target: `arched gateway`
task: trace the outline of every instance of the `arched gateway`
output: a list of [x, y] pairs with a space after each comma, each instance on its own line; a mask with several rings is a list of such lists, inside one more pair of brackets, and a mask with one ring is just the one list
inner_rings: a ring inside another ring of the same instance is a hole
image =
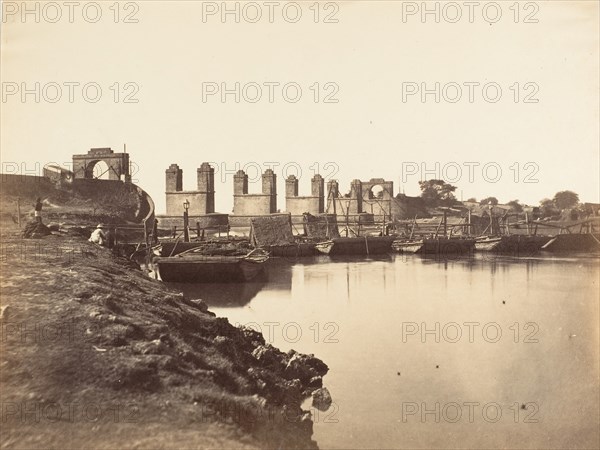
[[[73, 172], [75, 178], [84, 178], [88, 179], [101, 178], [106, 178], [106, 172], [109, 180], [116, 180], [131, 181], [129, 158], [129, 153], [116, 153], [110, 148], [93, 148], [86, 154], [73, 155]], [[104, 162], [107, 167], [102, 173], [94, 173], [94, 169], [96, 165], [100, 161]]]

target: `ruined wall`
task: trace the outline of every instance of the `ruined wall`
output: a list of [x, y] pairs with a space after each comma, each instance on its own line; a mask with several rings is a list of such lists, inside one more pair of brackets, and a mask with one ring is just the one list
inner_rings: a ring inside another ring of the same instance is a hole
[[338, 181], [334, 180], [330, 180], [327, 184], [327, 197], [325, 201], [325, 211], [330, 214], [336, 214], [341, 220], [345, 221], [345, 216], [356, 216], [360, 211], [361, 204], [359, 179], [352, 182], [350, 192], [344, 195], [340, 194]]
[[[194, 231], [199, 223], [200, 229], [209, 230], [221, 230], [222, 233], [226, 233], [229, 223], [227, 214], [213, 213], [212, 214], [202, 215], [194, 215], [190, 214], [189, 219], [189, 225], [192, 236], [195, 236]], [[183, 229], [183, 219], [182, 214], [175, 216], [169, 216], [161, 215], [157, 216], [159, 223], [159, 227], [163, 229], [168, 229], [175, 226], [180, 233]]]
[[271, 213], [271, 196], [263, 194], [245, 194], [243, 195], [238, 195], [234, 196], [234, 202], [233, 213], [234, 215], [245, 216], [266, 215]]
[[362, 208], [362, 212], [370, 213], [376, 216], [385, 216], [389, 219], [392, 215], [393, 201], [393, 182], [385, 180], [381, 178], [373, 178], [366, 182], [361, 182], [361, 189], [363, 201]]
[[290, 175], [286, 180], [286, 212], [290, 213], [293, 215], [300, 215], [307, 212], [313, 214], [323, 213], [325, 208], [324, 195], [324, 179], [318, 174], [311, 179], [311, 196], [298, 196], [298, 180], [294, 175]]
[[373, 214], [376, 216], [382, 216], [385, 214], [388, 220], [392, 213], [392, 206], [391, 201], [373, 200], [363, 200], [363, 212]]
[[236, 216], [254, 216], [270, 214], [277, 212], [277, 201], [276, 176], [271, 169], [267, 169], [262, 176], [262, 194], [248, 194], [248, 176], [244, 171], [240, 170], [234, 175], [234, 199], [233, 214]]
[[187, 191], [183, 191], [183, 172], [177, 164], [171, 164], [169, 168], [165, 170], [166, 202], [166, 216], [179, 216], [183, 214], [184, 209], [183, 204], [186, 200], [190, 203], [189, 212], [190, 215], [201, 215], [210, 214], [215, 212], [214, 186], [214, 169], [207, 163], [203, 163], [197, 170], [197, 190]]
[[[393, 198], [393, 183], [380, 178], [375, 178], [365, 181], [356, 179], [351, 182], [349, 192], [341, 196], [337, 181], [331, 179], [327, 184], [327, 189], [321, 175], [317, 174], [311, 179], [310, 195], [298, 196], [298, 179], [292, 174], [285, 181], [285, 212], [292, 214], [292, 223], [298, 223], [297, 218], [308, 212], [314, 215], [325, 213], [337, 213], [340, 223], [364, 223], [367, 213], [377, 221], [391, 220], [393, 213], [398, 211]], [[172, 164], [166, 171], [166, 216], [178, 216], [183, 214], [183, 204], [187, 199], [190, 203], [189, 215], [203, 215], [213, 213], [215, 204], [214, 191], [214, 169], [207, 163], [203, 163], [197, 171], [197, 190], [183, 191], [183, 173], [177, 164]], [[261, 193], [250, 194], [248, 175], [242, 170], [237, 171], [233, 178], [233, 212], [229, 222], [245, 226], [249, 225], [250, 218], [277, 213], [277, 177], [271, 169], [267, 169], [261, 176]]]
[[201, 215], [206, 214], [207, 194], [196, 191], [184, 191], [180, 192], [174, 192], [166, 193], [166, 216], [182, 216], [184, 211], [183, 203], [187, 200], [190, 204], [188, 213], [191, 215]]
[[3, 195], [30, 196], [32, 197], [43, 196], [54, 189], [54, 185], [47, 177], [15, 174], [6, 174], [2, 173], [0, 176], [0, 190]]
[[108, 167], [108, 180], [114, 180], [131, 181], [129, 166], [129, 154], [125, 153], [116, 153], [110, 148], [92, 148], [85, 154], [76, 154], [72, 156], [74, 178], [80, 178], [93, 179], [94, 175], [93, 171], [97, 162], [102, 161], [106, 163]]
[[204, 210], [204, 214], [210, 214], [215, 212], [214, 170], [208, 162], [203, 162], [197, 170], [197, 187], [199, 192], [204, 196], [201, 200], [203, 202], [200, 207], [200, 209]]
[[374, 216], [376, 220], [383, 220], [384, 216], [388, 221], [392, 216], [392, 210], [394, 201], [393, 196], [393, 182], [378, 178], [367, 181], [363, 181], [356, 179], [351, 182], [350, 191], [344, 195], [340, 194], [338, 182], [334, 180], [328, 181], [327, 186], [326, 210], [329, 214], [335, 212], [338, 216], [340, 221], [346, 221], [345, 217], [349, 215], [349, 222], [358, 221], [361, 214], [370, 214]]
[[286, 197], [286, 212], [290, 213], [293, 215], [300, 215], [306, 212], [313, 214], [318, 214], [320, 211], [320, 206], [322, 198], [318, 197], [312, 197], [307, 196], [303, 197]]

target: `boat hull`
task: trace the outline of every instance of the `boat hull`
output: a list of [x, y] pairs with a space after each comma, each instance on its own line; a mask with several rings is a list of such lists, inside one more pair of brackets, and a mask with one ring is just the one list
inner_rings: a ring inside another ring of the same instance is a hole
[[161, 256], [175, 256], [185, 251], [195, 248], [201, 247], [203, 243], [195, 242], [161, 242]]
[[162, 281], [171, 282], [203, 283], [212, 282], [242, 282], [251, 280], [263, 271], [263, 262], [259, 262], [243, 257], [219, 256], [191, 256], [187, 257], [156, 258], [154, 264]]
[[398, 252], [403, 253], [432, 254], [449, 254], [456, 255], [469, 254], [473, 251], [475, 244], [475, 239], [451, 238], [427, 238], [416, 241], [396, 241], [393, 245], [393, 249]]
[[566, 252], [570, 251], [587, 252], [596, 252], [600, 250], [600, 234], [594, 233], [595, 234], [588, 233], [584, 234], [578, 233], [573, 233], [571, 234], [561, 234], [553, 237], [541, 248], [545, 251], [556, 252]]
[[465, 239], [461, 238], [457, 239], [447, 238], [434, 238], [430, 239], [424, 239], [424, 245], [420, 252], [423, 254], [450, 254], [454, 255], [459, 254], [469, 254], [474, 250], [475, 240], [473, 239]]
[[319, 254], [316, 248], [316, 243], [294, 243], [294, 244], [271, 246], [266, 246], [260, 247], [269, 252], [270, 256], [275, 257], [296, 257], [313, 256]]
[[480, 251], [494, 251], [501, 243], [502, 239], [500, 237], [496, 238], [492, 238], [480, 239], [476, 240], [475, 245], [475, 250]]
[[319, 243], [315, 246], [318, 252], [331, 256], [342, 255], [361, 255], [384, 254], [390, 252], [392, 243], [396, 239], [392, 236], [366, 236], [368, 237], [344, 238], [334, 238], [328, 241]]
[[492, 251], [501, 254], [516, 256], [530, 256], [539, 253], [543, 246], [550, 241], [551, 237], [545, 236], [512, 235], [502, 236], [477, 241], [475, 245], [476, 250], [481, 251]]
[[400, 253], [419, 253], [424, 245], [423, 241], [408, 241], [404, 242], [400, 241], [395, 241], [392, 245], [393, 250]]

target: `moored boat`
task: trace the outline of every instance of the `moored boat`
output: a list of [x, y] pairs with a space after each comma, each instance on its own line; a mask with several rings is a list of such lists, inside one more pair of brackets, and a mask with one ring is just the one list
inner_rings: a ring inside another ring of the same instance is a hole
[[250, 241], [253, 246], [260, 248], [268, 252], [271, 257], [294, 257], [313, 256], [319, 253], [315, 248], [316, 241], [310, 239], [304, 236], [294, 236], [292, 229], [291, 214], [278, 214], [280, 213], [262, 217], [255, 217], [251, 219]]
[[512, 234], [514, 235], [491, 236], [477, 239], [475, 243], [475, 249], [479, 251], [492, 251], [497, 253], [518, 256], [530, 256], [538, 253], [547, 242], [550, 241], [551, 237], [538, 235], [522, 235]]
[[492, 251], [498, 247], [502, 241], [502, 237], [487, 236], [485, 237], [475, 239], [475, 250], [480, 251]]
[[280, 245], [262, 246], [261, 248], [268, 252], [273, 257], [298, 257], [313, 256], [319, 254], [316, 248], [316, 243], [306, 242], [299, 242]]
[[185, 242], [178, 240], [160, 240], [160, 256], [174, 256], [196, 248], [203, 248], [202, 252], [206, 254], [208, 249], [218, 249], [218, 254], [222, 254], [240, 249], [245, 249], [245, 253], [251, 249], [247, 239], [233, 238], [226, 239], [217, 239], [202, 241]]
[[392, 243], [392, 249], [397, 252], [402, 253], [419, 253], [423, 247], [424, 243], [422, 239], [420, 240], [397, 240]]
[[200, 248], [195, 248], [171, 257], [156, 257], [153, 262], [161, 281], [174, 282], [203, 283], [208, 282], [241, 282], [248, 281], [254, 278], [263, 270], [264, 264], [269, 258], [268, 253], [260, 249], [256, 249], [244, 255], [210, 255], [202, 254]]
[[387, 253], [391, 250], [391, 246], [396, 238], [393, 236], [365, 236], [361, 237], [340, 237], [317, 243], [314, 247], [321, 253], [332, 256], [339, 255], [360, 255], [383, 254]]
[[566, 234], [559, 234], [553, 237], [542, 246], [542, 250], [553, 252], [578, 251], [586, 252], [596, 252], [600, 250], [600, 234], [596, 233], [570, 233]]
[[437, 237], [432, 238], [425, 238], [417, 240], [395, 240], [392, 247], [395, 251], [402, 253], [435, 254], [468, 254], [473, 251], [475, 243], [475, 239], [454, 237]]

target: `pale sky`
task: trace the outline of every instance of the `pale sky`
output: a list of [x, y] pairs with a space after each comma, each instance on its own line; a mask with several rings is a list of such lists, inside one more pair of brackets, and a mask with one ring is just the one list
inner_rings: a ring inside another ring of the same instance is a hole
[[[197, 167], [206, 160], [230, 172], [216, 175], [216, 205], [219, 212], [231, 212], [234, 170], [246, 166], [252, 179], [258, 167], [274, 166], [278, 179], [278, 208], [285, 210], [283, 167], [300, 178], [300, 195], [309, 194], [311, 177], [318, 169], [327, 180], [333, 173], [345, 193], [352, 179], [386, 178], [410, 195], [418, 195], [423, 164], [430, 170], [426, 178], [444, 178], [458, 187], [458, 198], [497, 196], [502, 203], [516, 198], [531, 205], [566, 188], [578, 192], [582, 201], [599, 202], [599, 18], [597, 1], [554, 1], [520, 2], [517, 18], [514, 1], [498, 2], [502, 15], [496, 22], [496, 8], [483, 1], [474, 9], [471, 24], [466, 3], [426, 2], [431, 9], [440, 8], [439, 24], [433, 14], [421, 17], [421, 2], [382, 1], [322, 2], [276, 2], [270, 24], [268, 2], [240, 3], [239, 24], [233, 14], [221, 17], [222, 2], [166, 1], [109, 2], [81, 2], [70, 11], [66, 3], [26, 2], [33, 12], [23, 17], [21, 1], [3, 3], [1, 155], [3, 167], [14, 162], [33, 172], [37, 164], [69, 162], [73, 153], [84, 153], [93, 147], [109, 147], [122, 152], [124, 142], [137, 168], [132, 178], [154, 198], [159, 213], [164, 212], [164, 170], [173, 162], [184, 170], [184, 189], [195, 189]], [[202, 96], [212, 87], [234, 89], [238, 81], [240, 101], [235, 103], [235, 94]], [[409, 92], [423, 87], [434, 91], [438, 82], [440, 99]], [[297, 102], [286, 101], [281, 87], [287, 84], [288, 101], [294, 98], [298, 85], [302, 91]], [[94, 85], [103, 90], [94, 104]], [[259, 183], [250, 185], [250, 192], [260, 192]], [[253, 104], [258, 85], [263, 95]], [[22, 87], [33, 91], [22, 99]], [[127, 93], [138, 103], [125, 103]], [[273, 90], [273, 102], [269, 102], [269, 82]], [[502, 92], [493, 104], [497, 85]], [[82, 86], [92, 82], [84, 97]], [[327, 94], [338, 103], [325, 103]], [[473, 102], [469, 102], [469, 85], [473, 90]], [[252, 24], [258, 10], [263, 16]], [[121, 93], [115, 103], [116, 85]], [[463, 16], [451, 24], [459, 11]], [[103, 15], [92, 24], [99, 10]], [[74, 92], [69, 102], [69, 84]], [[292, 24], [298, 11], [303, 15]]]

